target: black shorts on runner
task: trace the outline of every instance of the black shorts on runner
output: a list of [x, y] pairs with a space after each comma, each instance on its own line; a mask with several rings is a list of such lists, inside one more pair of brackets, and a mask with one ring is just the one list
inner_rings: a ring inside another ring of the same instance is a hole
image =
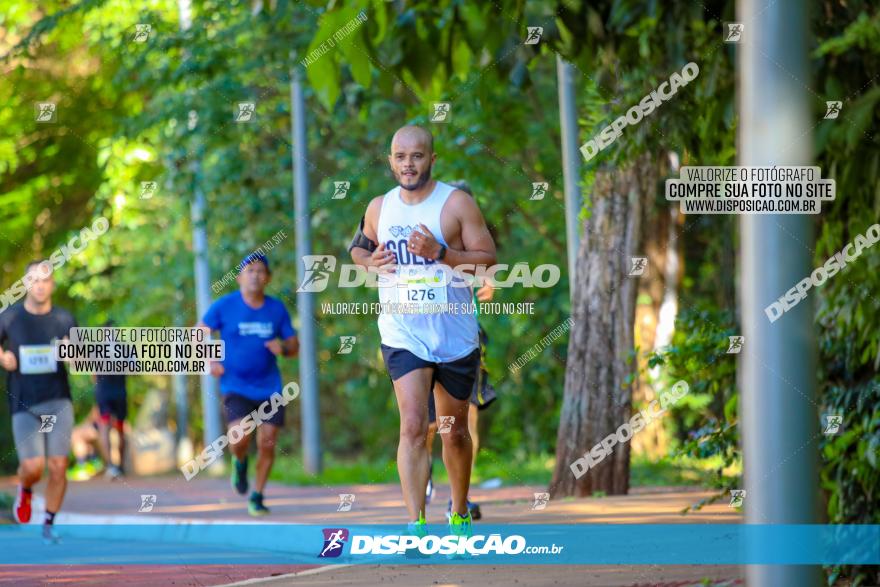
[[[475, 381], [469, 401], [480, 410], [487, 408], [493, 402], [498, 398], [494, 388], [488, 380], [488, 375], [481, 363], [478, 376]], [[429, 394], [428, 411], [428, 423], [436, 421], [436, 408], [433, 393]]]
[[434, 381], [438, 381], [454, 398], [464, 400], [469, 398], [477, 378], [480, 364], [480, 349], [476, 348], [472, 353], [460, 359], [445, 363], [437, 363], [424, 360], [407, 350], [381, 345], [381, 349], [384, 361], [392, 382], [414, 370], [421, 368], [433, 368], [432, 389]]
[[[229, 392], [223, 396], [223, 400], [227, 424], [243, 418], [258, 408], [264, 403], [269, 401], [269, 399], [259, 400], [254, 400], [238, 394]], [[279, 405], [275, 414], [267, 420], [261, 421], [279, 427], [283, 426], [284, 420], [285, 406]], [[263, 412], [268, 412], [268, 409], [264, 409]]]
[[126, 395], [109, 396], [97, 395], [96, 400], [100, 415], [105, 420], [111, 417], [118, 421], [124, 421], [127, 416], [127, 400]]

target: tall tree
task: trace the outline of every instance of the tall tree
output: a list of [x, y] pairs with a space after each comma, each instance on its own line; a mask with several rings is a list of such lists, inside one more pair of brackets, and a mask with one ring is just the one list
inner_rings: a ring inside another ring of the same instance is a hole
[[[571, 467], [580, 458], [631, 418], [632, 389], [638, 374], [633, 340], [637, 283], [629, 276], [631, 257], [642, 256], [644, 213], [657, 204], [660, 173], [670, 148], [709, 157], [705, 164], [718, 164], [725, 139], [708, 138], [733, 123], [726, 114], [732, 101], [733, 69], [726, 55], [718, 49], [721, 44], [720, 14], [731, 8], [724, 2], [698, 6], [679, 3], [670, 6], [653, 3], [639, 5], [616, 2], [602, 2], [576, 6], [560, 5], [560, 49], [589, 74], [594, 88], [606, 101], [587, 126], [586, 137], [594, 137], [605, 127], [693, 60], [701, 70], [698, 78], [633, 127], [629, 125], [611, 147], [595, 156], [588, 165], [588, 175], [595, 173], [590, 196], [586, 197], [587, 217], [578, 262], [565, 388], [557, 441], [555, 470], [550, 487], [551, 496], [627, 493], [629, 486], [630, 443], [619, 443], [604, 460], [593, 467]], [[660, 199], [661, 208], [670, 205]]]
[[623, 169], [604, 169], [596, 173], [591, 200], [591, 213], [586, 223], [574, 282], [572, 327], [565, 382], [565, 393], [557, 439], [557, 458], [550, 492], [552, 497], [567, 495], [585, 496], [599, 490], [612, 494], [626, 493], [629, 488], [629, 443], [623, 444], [586, 474], [575, 476], [569, 466], [586, 452], [582, 447], [592, 447], [623, 423], [629, 420], [635, 367], [632, 357], [635, 307], [638, 280], [630, 275], [632, 267], [631, 258], [640, 250], [644, 209], [654, 191], [657, 177], [656, 164], [650, 155], [643, 155]]

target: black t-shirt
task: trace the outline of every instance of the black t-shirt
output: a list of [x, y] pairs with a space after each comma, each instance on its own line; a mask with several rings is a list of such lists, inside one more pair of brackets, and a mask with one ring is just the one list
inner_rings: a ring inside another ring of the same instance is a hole
[[7, 385], [10, 411], [15, 413], [49, 400], [71, 398], [66, 368], [63, 363], [54, 361], [54, 341], [69, 335], [69, 330], [77, 325], [72, 315], [64, 309], [53, 307], [49, 313], [40, 315], [32, 314], [24, 309], [24, 304], [20, 303], [0, 313], [0, 346], [16, 355], [18, 365], [16, 370], [8, 373]]

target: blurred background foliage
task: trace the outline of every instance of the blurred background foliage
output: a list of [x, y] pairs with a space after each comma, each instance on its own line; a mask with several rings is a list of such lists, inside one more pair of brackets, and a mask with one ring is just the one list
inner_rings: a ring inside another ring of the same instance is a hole
[[[684, 165], [735, 165], [735, 47], [719, 42], [722, 21], [734, 19], [734, 2], [499, 2], [347, 0], [339, 1], [195, 2], [192, 29], [180, 32], [176, 1], [2, 1], [0, 39], [4, 83], [0, 88], [0, 275], [5, 288], [20, 277], [29, 259], [46, 256], [98, 216], [107, 216], [112, 229], [59, 270], [57, 303], [72, 310], [82, 325], [101, 325], [109, 316], [125, 326], [195, 324], [189, 203], [196, 184], [206, 193], [212, 279], [220, 279], [240, 258], [283, 229], [288, 237], [270, 253], [274, 271], [269, 293], [295, 305], [289, 92], [291, 68], [363, 10], [368, 19], [305, 69], [313, 239], [313, 251], [347, 259], [346, 245], [369, 200], [393, 187], [385, 159], [391, 134], [404, 123], [431, 125], [438, 155], [435, 176], [445, 180], [466, 179], [498, 238], [500, 262], [566, 263], [555, 61], [557, 51], [575, 65], [582, 142], [692, 58], [700, 64], [700, 77], [584, 169], [585, 214], [589, 214], [589, 187], [598, 165], [623, 165], [645, 151], [677, 154]], [[637, 468], [661, 461], [681, 470], [662, 479], [687, 479], [724, 490], [738, 484], [736, 358], [726, 354], [727, 337], [738, 332], [736, 216], [694, 216], [681, 220], [679, 311], [672, 345], [657, 352], [639, 350], [668, 380], [687, 379], [694, 393], [667, 418], [669, 456], [633, 457]], [[822, 0], [811, 8], [812, 48], [815, 163], [837, 182], [837, 199], [815, 217], [817, 266], [880, 218], [880, 146], [877, 134], [880, 58], [880, 13], [875, 3]], [[819, 342], [820, 416], [834, 411], [845, 415], [845, 434], [820, 438], [828, 520], [878, 523], [880, 486], [880, 339], [880, 255], [873, 248], [812, 294]], [[513, 376], [505, 367], [569, 315], [566, 272], [555, 288], [500, 290], [495, 301], [534, 301], [535, 316], [485, 316], [489, 371], [501, 398], [480, 421], [488, 476], [519, 467], [528, 480], [549, 474], [562, 393], [566, 348], [564, 337]], [[317, 296], [323, 446], [336, 462], [358, 459], [387, 476], [397, 437], [397, 410], [378, 352], [378, 332], [371, 318], [321, 314], [321, 303], [376, 300], [369, 289], [329, 289]], [[147, 388], [171, 389], [168, 378], [146, 377], [131, 381], [131, 402], [136, 410]], [[297, 479], [298, 417], [292, 417], [282, 447], [291, 460], [289, 479]], [[84, 415], [93, 395], [87, 377], [73, 377], [78, 416]], [[190, 378], [191, 437], [202, 438], [196, 381]], [[57, 102], [58, 123], [36, 124], [34, 102]], [[452, 103], [452, 124], [430, 124], [432, 102]], [[255, 101], [256, 121], [248, 124], [233, 122], [237, 102]], [[826, 98], [845, 102], [839, 120], [823, 120]], [[356, 334], [357, 352], [338, 356], [338, 338]], [[541, 44], [523, 45], [526, 26], [544, 26]], [[550, 183], [546, 199], [530, 202], [531, 183]], [[350, 181], [347, 198], [333, 201], [333, 181]], [[137, 23], [151, 24], [148, 42], [133, 42]], [[11, 447], [8, 415], [1, 415], [2, 446]], [[139, 197], [143, 180], [159, 183], [153, 198]], [[284, 361], [284, 380], [299, 379], [295, 361]], [[669, 209], [659, 185], [656, 209]], [[634, 474], [634, 482], [651, 484], [652, 475]], [[7, 454], [0, 467], [11, 472], [14, 459]]]

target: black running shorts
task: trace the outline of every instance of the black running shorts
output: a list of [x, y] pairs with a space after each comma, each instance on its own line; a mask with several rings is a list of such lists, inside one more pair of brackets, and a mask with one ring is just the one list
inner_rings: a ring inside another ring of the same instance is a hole
[[433, 368], [432, 389], [434, 381], [438, 381], [454, 398], [467, 401], [470, 397], [477, 378], [480, 364], [480, 349], [476, 348], [472, 353], [460, 359], [445, 363], [437, 363], [424, 360], [407, 350], [381, 345], [381, 349], [385, 364], [392, 382], [414, 370], [421, 368]]
[[110, 395], [96, 394], [96, 402], [98, 406], [101, 417], [106, 419], [111, 417], [118, 421], [124, 421], [127, 417], [127, 401], [126, 394], [118, 395]]
[[[255, 400], [236, 393], [226, 393], [223, 397], [225, 412], [227, 423], [234, 422], [240, 420], [258, 408], [264, 403], [270, 402], [270, 399], [260, 400]], [[284, 426], [285, 406], [279, 405], [274, 415], [263, 422], [280, 427]], [[261, 411], [266, 414], [270, 411], [269, 405]]]

